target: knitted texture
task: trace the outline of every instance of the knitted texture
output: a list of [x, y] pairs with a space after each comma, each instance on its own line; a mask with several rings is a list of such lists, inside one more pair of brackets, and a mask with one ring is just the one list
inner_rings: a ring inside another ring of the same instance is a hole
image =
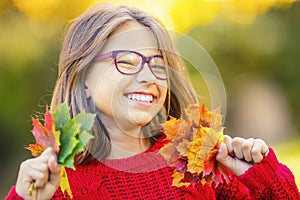
[[[219, 184], [216, 188], [207, 184], [203, 185], [199, 183], [193, 186], [178, 188], [172, 185], [172, 178], [173, 168], [167, 166], [164, 160], [158, 153], [159, 149], [164, 145], [165, 141], [162, 137], [147, 151], [128, 158], [122, 159], [99, 161], [93, 161], [88, 164], [76, 166], [76, 171], [71, 170], [67, 170], [69, 180], [74, 199], [104, 199], [106, 200], [113, 199], [195, 199], [199, 200], [203, 199], [207, 200], [220, 199], [291, 199], [295, 200], [300, 199], [298, 190], [292, 174], [288, 168], [278, 162], [272, 148], [262, 162], [252, 167], [242, 175], [238, 177], [234, 175], [230, 176], [230, 181]], [[66, 194], [64, 196], [59, 188], [52, 199], [70, 199]], [[9, 200], [19, 198], [13, 187], [6, 199]]]

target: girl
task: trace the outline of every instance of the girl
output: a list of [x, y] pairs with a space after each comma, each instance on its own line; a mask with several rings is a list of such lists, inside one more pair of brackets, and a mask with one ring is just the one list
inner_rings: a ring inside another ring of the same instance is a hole
[[[163, 158], [157, 153], [165, 142], [164, 136], [158, 125], [165, 121], [168, 115], [179, 118], [189, 103], [197, 103], [196, 96], [184, 72], [184, 67], [180, 58], [176, 53], [167, 32], [159, 22], [152, 17], [137, 9], [128, 7], [116, 7], [112, 5], [100, 5], [88, 10], [73, 22], [65, 38], [59, 62], [59, 73], [51, 105], [52, 112], [62, 102], [67, 101], [70, 107], [71, 118], [82, 111], [98, 114], [92, 132], [94, 139], [89, 143], [84, 152], [76, 156], [76, 171], [67, 170], [71, 188], [75, 199], [299, 199], [299, 194], [292, 174], [288, 168], [278, 162], [274, 153], [262, 140], [225, 137], [225, 142], [221, 145], [216, 159], [233, 172], [230, 181], [216, 186], [202, 185], [198, 183], [193, 186], [179, 188], [171, 186], [173, 168], [166, 165]], [[53, 149], [49, 148], [39, 157], [26, 160], [21, 164], [17, 182], [8, 195], [6, 199], [69, 199], [68, 195], [62, 193], [59, 187], [60, 170]], [[35, 195], [28, 194], [28, 189], [33, 181], [36, 185]]]

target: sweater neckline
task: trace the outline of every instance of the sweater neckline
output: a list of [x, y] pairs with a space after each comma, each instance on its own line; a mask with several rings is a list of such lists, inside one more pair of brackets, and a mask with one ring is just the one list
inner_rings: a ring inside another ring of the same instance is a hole
[[165, 160], [159, 153], [160, 148], [167, 142], [165, 139], [165, 135], [161, 135], [158, 139], [152, 146], [143, 152], [124, 158], [114, 159], [107, 159], [99, 161], [107, 170], [119, 171], [131, 173], [143, 173], [157, 170], [168, 166]]

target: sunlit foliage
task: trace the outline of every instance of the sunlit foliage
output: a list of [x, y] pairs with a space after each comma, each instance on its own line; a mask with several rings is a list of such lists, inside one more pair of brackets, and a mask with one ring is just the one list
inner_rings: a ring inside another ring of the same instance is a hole
[[[165, 0], [167, 1], [155, 0], [150, 1], [142, 0], [112, 0], [111, 2], [116, 4], [134, 6], [142, 9], [154, 15], [165, 23], [168, 28], [183, 32], [190, 30], [193, 26], [207, 24], [219, 17], [241, 24], [249, 24], [253, 22], [258, 14], [261, 14], [266, 12], [273, 8], [287, 8], [296, 0], [254, 0], [250, 1], [242, 0]], [[47, 0], [43, 1], [35, 0], [12, 0], [15, 7], [16, 7], [27, 16], [31, 18], [38, 19], [54, 20], [59, 19], [69, 19], [73, 18], [92, 5], [108, 1], [98, 0]]]
[[12, 0], [14, 6], [18, 8], [21, 11], [27, 16], [30, 18], [36, 19], [59, 20], [67, 19], [71, 19], [77, 16], [83, 12], [88, 7], [95, 1], [93, 0], [42, 0], [44, 1], [38, 0]]

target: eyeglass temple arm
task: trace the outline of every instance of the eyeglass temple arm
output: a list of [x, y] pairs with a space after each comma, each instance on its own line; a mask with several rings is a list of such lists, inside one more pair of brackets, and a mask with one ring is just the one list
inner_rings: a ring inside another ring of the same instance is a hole
[[93, 62], [101, 60], [106, 59], [112, 57], [113, 52], [109, 52], [102, 54], [95, 57], [93, 61], [95, 61]]

